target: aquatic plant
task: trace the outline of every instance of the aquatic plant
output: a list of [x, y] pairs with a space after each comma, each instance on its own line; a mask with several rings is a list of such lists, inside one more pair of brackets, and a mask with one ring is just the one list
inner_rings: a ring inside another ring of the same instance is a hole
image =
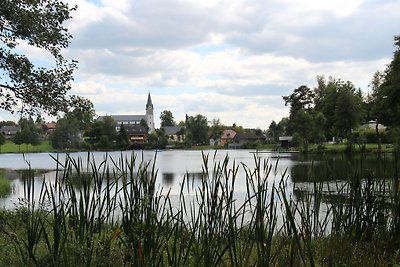
[[[396, 237], [400, 230], [399, 213], [398, 175], [390, 180], [370, 175], [365, 178], [362, 164], [354, 167], [347, 175], [347, 181], [340, 183], [322, 181], [308, 173], [309, 190], [304, 192], [301, 199], [292, 194], [287, 182], [288, 176], [286, 171], [275, 181], [279, 161], [275, 165], [254, 155], [254, 167], [232, 161], [227, 156], [221, 161], [216, 160], [216, 156], [202, 153], [203, 165], [199, 181], [187, 173], [183, 178], [179, 194], [173, 196], [168, 189], [157, 185], [156, 155], [150, 162], [135, 154], [114, 160], [107, 155], [98, 166], [89, 154], [87, 162], [69, 157], [63, 162], [54, 157], [57, 168], [55, 181], [49, 182], [43, 180], [40, 192], [34, 192], [33, 180], [37, 179], [29, 168], [24, 174], [24, 184], [25, 196], [19, 209], [0, 213], [0, 233], [14, 248], [14, 254], [3, 254], [0, 250], [0, 264], [50, 266], [307, 266], [342, 264], [353, 265], [364, 264], [373, 259], [377, 265], [388, 265], [400, 262], [399, 243]], [[236, 190], [237, 179], [245, 179], [245, 194], [238, 194]], [[239, 168], [244, 171], [244, 177], [239, 177]], [[368, 254], [362, 254], [362, 249]]]

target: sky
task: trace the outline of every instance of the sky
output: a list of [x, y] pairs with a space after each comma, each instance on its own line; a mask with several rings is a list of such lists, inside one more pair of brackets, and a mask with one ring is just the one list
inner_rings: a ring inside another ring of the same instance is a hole
[[[247, 128], [267, 129], [272, 120], [278, 121], [289, 115], [289, 108], [285, 106], [281, 96], [289, 95], [296, 88], [302, 85], [316, 87], [316, 75], [329, 76], [351, 82], [366, 93], [374, 72], [385, 68], [391, 61], [394, 49], [393, 37], [400, 34], [400, 0], [217, 0], [68, 0], [67, 2], [78, 7], [66, 25], [73, 37], [69, 48], [63, 51], [64, 57], [79, 61], [71, 92], [90, 99], [93, 103], [97, 115], [124, 114], [145, 114], [147, 94], [151, 92], [156, 126], [160, 124], [159, 115], [164, 110], [170, 110], [178, 123], [187, 115], [203, 114], [208, 120], [219, 119], [223, 125], [237, 124]], [[47, 56], [37, 49], [22, 44], [19, 49], [38, 61], [45, 61]], [[17, 117], [0, 110], [0, 120]]]

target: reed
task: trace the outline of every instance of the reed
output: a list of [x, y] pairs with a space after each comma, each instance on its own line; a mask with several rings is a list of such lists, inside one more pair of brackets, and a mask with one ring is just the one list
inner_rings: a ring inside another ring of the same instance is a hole
[[[278, 165], [254, 156], [254, 168], [232, 161], [227, 156], [221, 161], [216, 161], [216, 155], [203, 154], [201, 181], [198, 186], [188, 173], [183, 179], [179, 195], [171, 196], [169, 190], [157, 185], [156, 154], [153, 160], [145, 162], [136, 154], [114, 160], [107, 155], [98, 166], [89, 154], [87, 162], [69, 157], [62, 163], [55, 157], [57, 173], [55, 180], [50, 183], [43, 180], [40, 192], [35, 192], [32, 169], [24, 173], [24, 183], [25, 196], [20, 208], [15, 211], [2, 212], [0, 232], [14, 247], [14, 253], [7, 257], [0, 257], [0, 264], [32, 266], [293, 266], [322, 266], [364, 264], [373, 259], [377, 265], [392, 265], [400, 262], [399, 242], [396, 237], [399, 232], [399, 216], [398, 175], [389, 180], [370, 175], [365, 178], [360, 170], [363, 166], [354, 166], [344, 183], [325, 182], [309, 174], [310, 188], [300, 200], [296, 198], [288, 186], [286, 170], [279, 179], [275, 179]], [[245, 179], [246, 193], [240, 196], [235, 189], [237, 179]], [[244, 177], [239, 176], [239, 169], [243, 170]]]
[[6, 196], [10, 193], [11, 189], [11, 182], [4, 177], [5, 176], [4, 171], [0, 169], [0, 197], [2, 197]]

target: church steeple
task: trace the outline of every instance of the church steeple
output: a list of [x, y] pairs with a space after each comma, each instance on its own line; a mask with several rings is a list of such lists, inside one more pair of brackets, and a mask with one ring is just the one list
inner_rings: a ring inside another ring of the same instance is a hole
[[153, 108], [154, 110], [153, 104], [151, 98], [150, 92], [149, 91], [146, 107], [146, 113], [147, 123], [149, 128], [149, 132], [154, 132], [155, 130], [154, 119]]
[[150, 108], [153, 109], [153, 106], [150, 93], [149, 91], [148, 96], [146, 107], [146, 110]]

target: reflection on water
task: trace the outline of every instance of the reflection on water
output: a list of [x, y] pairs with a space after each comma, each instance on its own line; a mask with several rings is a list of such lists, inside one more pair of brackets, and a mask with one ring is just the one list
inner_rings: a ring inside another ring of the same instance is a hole
[[[250, 170], [255, 168], [255, 159], [265, 160], [273, 167], [268, 179], [271, 188], [273, 183], [277, 184], [281, 180], [283, 175], [286, 174], [287, 184], [287, 192], [295, 197], [301, 197], [301, 191], [307, 191], [307, 187], [314, 179], [318, 181], [334, 181], [346, 179], [353, 173], [357, 173], [362, 176], [370, 175], [377, 178], [392, 178], [395, 170], [394, 158], [389, 155], [384, 155], [380, 157], [376, 155], [346, 157], [345, 155], [316, 155], [302, 156], [297, 154], [266, 152], [258, 153], [248, 150], [222, 150], [215, 154], [212, 150], [203, 152], [209, 156], [209, 172], [214, 166], [215, 162], [222, 162], [227, 155], [230, 160], [227, 167], [232, 168], [239, 165], [235, 186], [235, 193], [239, 198], [246, 194], [246, 174], [243, 166], [247, 166]], [[33, 169], [55, 169], [56, 164], [53, 158], [59, 158], [60, 162], [64, 162], [67, 156], [76, 159], [80, 159], [85, 163], [89, 157], [98, 167], [105, 157], [110, 157], [116, 162], [129, 159], [132, 152], [95, 152], [91, 154], [86, 153], [56, 154], [28, 154], [24, 156], [15, 154], [0, 154], [0, 168], [7, 169], [6, 176], [12, 183], [12, 192], [7, 198], [0, 198], [0, 207], [12, 208], [24, 196], [21, 170], [26, 169], [27, 165], [26, 159]], [[201, 151], [186, 151], [173, 150], [160, 152], [156, 156], [155, 168], [158, 172], [157, 188], [161, 188], [172, 196], [178, 196], [186, 177], [192, 190], [201, 185], [203, 176], [202, 171], [203, 160]], [[48, 183], [54, 183], [56, 175], [55, 170], [45, 172], [37, 172], [35, 176], [35, 195], [39, 194], [43, 179]], [[140, 162], [153, 162], [156, 154], [151, 151], [144, 151], [135, 155], [138, 162], [135, 167], [139, 166]], [[108, 167], [113, 168], [111, 160]], [[194, 193], [188, 189], [187, 194]], [[78, 181], [76, 185], [82, 184]]]
[[393, 177], [396, 165], [394, 161], [394, 157], [390, 154], [376, 155], [375, 154], [346, 156], [345, 154], [339, 154], [337, 155], [316, 155], [300, 156], [293, 160], [295, 164], [290, 168], [290, 176], [293, 182], [300, 182], [325, 181], [346, 180], [350, 177], [355, 175], [366, 178], [370, 175], [375, 178], [384, 179], [389, 179]]

